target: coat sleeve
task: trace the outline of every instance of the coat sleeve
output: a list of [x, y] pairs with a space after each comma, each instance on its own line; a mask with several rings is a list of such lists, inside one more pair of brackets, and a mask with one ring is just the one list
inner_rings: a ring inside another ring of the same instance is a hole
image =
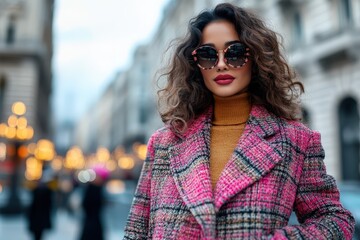
[[154, 160], [154, 148], [153, 144], [154, 140], [154, 134], [150, 139], [148, 143], [147, 150], [147, 156], [144, 162], [138, 183], [130, 211], [127, 221], [125, 229], [125, 234], [124, 239], [147, 239], [148, 231], [149, 219], [150, 211], [151, 189], [151, 173]]
[[355, 221], [350, 212], [342, 207], [339, 198], [339, 193], [334, 178], [326, 174], [325, 166], [323, 161], [325, 154], [320, 142], [320, 134], [317, 132], [313, 132], [307, 148], [301, 178], [299, 184], [295, 201], [294, 210], [301, 225], [288, 226], [284, 228], [276, 230], [271, 238], [274, 239], [351, 239], [353, 234]]

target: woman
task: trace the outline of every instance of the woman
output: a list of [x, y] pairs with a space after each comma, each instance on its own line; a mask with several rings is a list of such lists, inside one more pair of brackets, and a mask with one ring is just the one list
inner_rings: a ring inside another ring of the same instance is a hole
[[[309, 129], [297, 120], [299, 107], [298, 98], [304, 87], [295, 78], [280, 52], [276, 34], [267, 28], [261, 20], [243, 9], [230, 4], [220, 4], [213, 10], [205, 11], [190, 21], [189, 34], [178, 46], [167, 74], [167, 86], [161, 91], [160, 100], [165, 103], [161, 114], [166, 126], [153, 134], [148, 143], [148, 154], [139, 181], [125, 231], [125, 239], [351, 239], [354, 225], [354, 217], [339, 203], [339, 193], [333, 178], [327, 175], [323, 161], [324, 155], [319, 133]], [[292, 211], [296, 212], [300, 225], [287, 225]]]

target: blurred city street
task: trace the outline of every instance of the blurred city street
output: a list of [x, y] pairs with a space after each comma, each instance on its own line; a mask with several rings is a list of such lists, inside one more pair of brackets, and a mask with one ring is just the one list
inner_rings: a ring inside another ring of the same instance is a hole
[[[79, 235], [82, 228], [82, 221], [83, 217], [80, 203], [82, 199], [82, 189], [80, 188], [73, 192], [69, 199], [69, 208], [59, 208], [54, 210], [53, 219], [53, 228], [44, 233], [44, 240], [74, 240], [79, 239]], [[103, 210], [103, 222], [105, 237], [106, 240], [113, 240], [122, 239], [124, 232], [123, 232], [135, 188], [135, 182], [127, 182], [125, 191], [120, 194], [114, 194], [106, 193], [105, 204]], [[31, 236], [28, 230], [27, 220], [24, 212], [23, 214], [13, 215], [6, 215], [0, 214], [0, 240], [32, 240]], [[22, 201], [26, 206], [29, 197], [27, 193], [21, 194]], [[6, 201], [4, 194], [0, 194], [0, 204], [3, 206]]]
[[[54, 226], [52, 230], [46, 232], [44, 238], [47, 239], [59, 240], [62, 239], [77, 239], [79, 228], [79, 221], [75, 218], [69, 215], [63, 211], [58, 211], [55, 218], [54, 222]], [[19, 240], [28, 240], [32, 239], [27, 229], [27, 224], [24, 215], [7, 217], [0, 215], [0, 239]], [[118, 239], [116, 238], [108, 238], [111, 239]]]
[[[32, 223], [40, 224], [36, 228], [44, 228], [43, 217], [49, 220], [49, 209], [53, 209], [52, 229], [45, 232], [44, 240], [77, 240], [82, 229], [83, 216], [87, 214], [83, 202], [86, 195], [84, 189], [101, 178], [103, 182], [95, 187], [102, 190], [88, 198], [91, 203], [90, 211], [103, 204], [103, 214], [105, 238], [109, 240], [121, 239], [135, 189], [148, 149], [147, 143], [155, 131], [164, 125], [158, 110], [163, 110], [158, 101], [157, 93], [167, 80], [161, 74], [174, 50], [173, 40], [183, 36], [190, 19], [204, 9], [208, 9], [221, 2], [217, 0], [198, 1], [162, 0], [144, 1], [136, 0], [124, 2], [115, 0], [101, 1], [17, 0], [0, 0], [0, 240], [31, 240], [25, 208], [31, 206], [31, 202], [37, 202]], [[233, 0], [224, 1], [249, 9], [268, 21], [269, 26], [282, 37], [284, 56], [298, 76], [296, 80], [304, 83], [305, 93], [301, 99], [302, 123], [321, 134], [321, 144], [326, 154], [325, 160], [326, 170], [339, 184], [342, 204], [353, 213], [356, 219], [356, 236], [360, 238], [360, 0], [307, 1], [302, 0], [251, 1]], [[36, 199], [31, 194], [45, 185], [54, 195], [54, 204], [46, 209], [42, 195]], [[103, 193], [106, 202], [99, 204], [94, 199]], [[104, 174], [95, 172], [101, 166]]]
[[[79, 218], [74, 216], [69, 215], [66, 211], [61, 210], [56, 213], [56, 217], [54, 219], [54, 224], [53, 228], [45, 233], [44, 238], [46, 240], [65, 240], [78, 239], [79, 233], [81, 226], [81, 222]], [[28, 232], [26, 224], [26, 220], [23, 215], [19, 216], [4, 217], [0, 215], [0, 239], [9, 240], [28, 240], [32, 239]], [[111, 240], [122, 239], [123, 235], [123, 228], [116, 229], [115, 226], [123, 226], [124, 222], [124, 217], [119, 216], [118, 223], [113, 222], [110, 226], [105, 224], [105, 239]], [[108, 217], [110, 218], [105, 220], [115, 221], [116, 217], [113, 211], [114, 216]], [[124, 211], [123, 214], [127, 215], [127, 211]]]

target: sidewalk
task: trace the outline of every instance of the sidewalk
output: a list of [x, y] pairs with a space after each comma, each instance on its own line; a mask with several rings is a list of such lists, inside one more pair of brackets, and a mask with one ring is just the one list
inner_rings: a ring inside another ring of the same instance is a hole
[[[44, 236], [44, 240], [74, 240], [78, 239], [80, 228], [80, 221], [76, 218], [67, 214], [65, 211], [59, 210], [56, 214], [54, 221], [53, 228], [50, 230], [45, 232]], [[7, 217], [0, 215], [0, 240], [32, 240], [30, 235], [27, 229], [26, 219], [22, 216]], [[105, 228], [105, 239], [112, 240], [120, 240], [123, 236], [123, 232], [120, 230], [112, 230], [108, 228]]]

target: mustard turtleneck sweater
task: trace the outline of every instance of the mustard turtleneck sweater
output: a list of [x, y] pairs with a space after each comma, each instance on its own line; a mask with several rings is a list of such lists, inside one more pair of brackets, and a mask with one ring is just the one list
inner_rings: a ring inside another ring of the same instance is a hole
[[222, 97], [214, 96], [215, 103], [214, 108], [214, 114], [212, 122], [210, 149], [210, 176], [213, 189], [214, 189], [222, 171], [230, 158], [237, 144], [239, 139], [243, 132], [245, 125], [250, 113], [251, 107], [249, 100], [249, 93], [242, 93], [229, 97]]

